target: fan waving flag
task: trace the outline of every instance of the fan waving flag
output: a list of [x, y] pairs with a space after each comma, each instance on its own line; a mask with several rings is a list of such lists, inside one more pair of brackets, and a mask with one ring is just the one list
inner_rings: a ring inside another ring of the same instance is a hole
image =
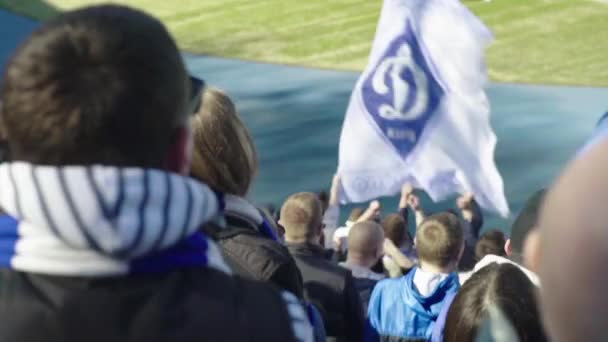
[[397, 194], [406, 182], [425, 190], [433, 200], [438, 201], [456, 193], [473, 192], [480, 206], [505, 216], [510, 213], [504, 193], [503, 181], [494, 162], [496, 138], [490, 124], [490, 110], [484, 87], [487, 80], [484, 59], [484, 49], [493, 39], [491, 31], [458, 0], [385, 0], [367, 68], [359, 79], [353, 91], [342, 129], [338, 172], [341, 177], [343, 189], [341, 201], [345, 203], [365, 201], [379, 197]]

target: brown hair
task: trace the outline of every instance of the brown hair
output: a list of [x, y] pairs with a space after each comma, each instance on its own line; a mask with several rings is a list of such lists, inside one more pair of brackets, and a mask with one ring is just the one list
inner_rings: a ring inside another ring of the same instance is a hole
[[295, 194], [289, 197], [282, 206], [280, 217], [280, 223], [283, 227], [285, 231], [285, 236], [287, 240], [296, 241], [307, 241], [319, 235], [321, 230], [322, 214], [322, 210], [320, 202], [316, 194], [304, 192]]
[[444, 212], [427, 217], [418, 228], [416, 236], [416, 248], [420, 260], [439, 267], [446, 267], [455, 262], [458, 262], [463, 246], [463, 230], [460, 222], [457, 216], [450, 213]]
[[494, 229], [486, 232], [481, 236], [477, 243], [475, 247], [475, 258], [477, 262], [482, 259], [487, 255], [507, 256], [504, 247], [505, 247], [506, 239], [505, 235], [502, 231]]
[[2, 104], [2, 123], [12, 158], [39, 164], [59, 165], [72, 164], [102, 164], [122, 166], [161, 167], [175, 137], [175, 129], [187, 123], [188, 78], [182, 59], [175, 43], [164, 26], [157, 20], [139, 11], [120, 6], [105, 5], [90, 7], [65, 13], [42, 25], [19, 47], [5, 69], [0, 97]]
[[542, 342], [547, 340], [541, 323], [541, 319], [536, 300], [536, 288], [526, 275], [517, 266], [507, 263], [503, 264], [491, 263], [473, 274], [462, 286], [450, 307], [447, 316], [444, 337], [446, 342], [463, 342], [476, 341], [482, 325], [490, 316], [490, 308], [494, 307], [502, 312], [517, 334], [520, 342]]
[[397, 214], [390, 214], [382, 221], [382, 225], [386, 238], [390, 239], [397, 247], [402, 246], [405, 241], [411, 238], [407, 230], [407, 223], [401, 215]]
[[239, 196], [246, 196], [257, 170], [257, 153], [253, 142], [247, 129], [237, 114], [234, 104], [228, 96], [218, 89], [212, 88], [207, 88], [202, 97], [202, 107], [193, 119], [194, 145], [191, 175], [196, 178], [206, 183], [215, 190]]

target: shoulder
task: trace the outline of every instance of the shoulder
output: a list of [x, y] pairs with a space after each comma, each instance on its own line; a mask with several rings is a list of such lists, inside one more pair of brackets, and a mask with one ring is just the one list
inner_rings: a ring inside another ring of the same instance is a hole
[[[99, 322], [90, 329], [70, 330], [74, 340], [92, 340], [102, 331], [107, 340], [123, 341], [125, 331], [128, 336], [136, 335], [147, 341], [170, 341], [176, 338], [176, 330], [168, 329], [166, 323], [177, 317], [181, 317], [179, 335], [182, 339], [193, 340], [202, 336], [205, 340], [240, 341], [245, 340], [276, 341], [308, 341], [309, 326], [303, 308], [298, 306], [294, 300], [269, 285], [236, 277], [210, 268], [195, 268], [141, 278], [134, 276], [106, 279], [71, 278], [58, 281], [56, 277], [0, 270], [0, 280], [8, 284], [24, 303], [23, 307], [11, 317], [6, 317], [8, 326], [17, 337], [32, 331], [25, 324], [34, 317], [52, 314], [56, 319], [56, 327], [41, 325], [36, 333], [47, 336], [47, 340], [60, 340], [52, 334], [64, 334], [63, 327], [79, 326], [84, 322]], [[145, 322], [145, 324], [129, 324], [112, 317], [111, 312], [132, 312], [132, 322]], [[65, 299], [53, 305], [38, 298], [54, 298], [58, 296]], [[25, 341], [43, 339], [16, 338]], [[69, 312], [81, 312], [81, 315], [70, 315]], [[0, 311], [8, 309], [0, 303]], [[120, 331], [122, 335], [114, 335]]]
[[389, 278], [381, 280], [376, 283], [375, 290], [380, 291], [388, 291], [399, 288], [402, 288], [406, 282], [404, 277], [399, 277], [401, 278]]
[[322, 265], [324, 270], [329, 274], [345, 282], [353, 282], [353, 278], [351, 270], [341, 266], [329, 260], [323, 259], [320, 258], [319, 263]]
[[246, 233], [238, 234], [226, 239], [219, 240], [218, 242], [225, 254], [230, 258], [237, 258], [242, 260], [252, 267], [256, 267], [273, 272], [280, 267], [286, 264], [294, 264], [294, 261], [288, 250], [282, 245], [276, 241], [257, 234], [254, 232], [250, 233]]

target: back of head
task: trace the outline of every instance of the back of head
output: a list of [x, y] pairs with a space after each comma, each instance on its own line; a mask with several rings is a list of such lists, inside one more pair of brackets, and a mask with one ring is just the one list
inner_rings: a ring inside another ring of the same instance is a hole
[[458, 263], [464, 246], [463, 230], [460, 221], [456, 215], [450, 213], [444, 212], [427, 217], [417, 229], [416, 238], [416, 247], [419, 259], [423, 262], [431, 264], [437, 267], [444, 268]]
[[397, 214], [390, 214], [382, 220], [382, 225], [384, 232], [385, 236], [390, 240], [398, 247], [402, 246], [407, 240], [411, 239], [407, 230], [407, 223], [401, 215]]
[[473, 274], [470, 279], [465, 282], [450, 307], [446, 322], [445, 333], [445, 342], [466, 342], [475, 341], [480, 328], [489, 316], [490, 308], [497, 308], [502, 312], [517, 333], [520, 342], [541, 342], [546, 340], [535, 298], [535, 287], [525, 274], [516, 266], [508, 263], [500, 264], [492, 263]]
[[381, 255], [384, 238], [384, 233], [382, 227], [377, 223], [370, 221], [365, 222], [360, 222], [353, 225], [350, 230], [348, 237], [348, 242], [349, 258], [352, 254], [356, 254], [361, 257], [373, 259], [378, 259]]
[[529, 232], [533, 230], [536, 227], [538, 218], [540, 214], [540, 210], [546, 193], [546, 189], [542, 189], [533, 194], [527, 201], [511, 227], [510, 240], [510, 245], [512, 250], [512, 254], [511, 258], [518, 263], [522, 263], [522, 256], [525, 242]]
[[475, 247], [475, 260], [478, 261], [482, 259], [487, 255], [507, 256], [504, 247], [505, 247], [506, 239], [505, 235], [502, 231], [494, 229], [496, 230], [490, 230], [484, 233], [480, 238], [477, 243]]
[[606, 289], [608, 274], [605, 270], [608, 259], [608, 245], [606, 225], [608, 214], [606, 207], [608, 200], [608, 183], [605, 178], [608, 171], [608, 141], [604, 139], [590, 146], [568, 166], [546, 196], [539, 221], [540, 243], [538, 250], [540, 263], [539, 272], [542, 283], [541, 300], [545, 324], [552, 340], [557, 341], [603, 341], [607, 340], [606, 319], [608, 315], [608, 293]]
[[355, 222], [363, 215], [364, 211], [364, 209], [360, 207], [356, 207], [352, 209], [348, 219], [348, 221]]
[[78, 164], [82, 165], [99, 164], [123, 166], [162, 167], [173, 141], [176, 129], [188, 125], [187, 103], [189, 94], [187, 73], [176, 45], [163, 25], [157, 20], [141, 12], [126, 7], [106, 5], [86, 8], [66, 13], [42, 25], [18, 48], [6, 67], [0, 94], [3, 127], [12, 159], [47, 165]]
[[283, 205], [281, 209], [280, 218], [280, 225], [284, 228], [286, 241], [291, 242], [309, 242], [319, 236], [321, 229], [322, 216], [321, 205], [316, 194], [304, 192], [295, 194], [289, 197]]
[[194, 147], [191, 172], [192, 176], [206, 183], [215, 190], [239, 196], [246, 196], [257, 170], [257, 155], [253, 141], [247, 129], [237, 114], [234, 104], [227, 95], [217, 89], [209, 88], [204, 91], [202, 99], [202, 106], [193, 119]]

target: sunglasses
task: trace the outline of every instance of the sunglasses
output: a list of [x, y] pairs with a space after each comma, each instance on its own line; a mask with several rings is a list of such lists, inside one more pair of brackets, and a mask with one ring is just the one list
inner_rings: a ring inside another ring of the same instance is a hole
[[199, 111], [202, 104], [202, 93], [205, 88], [206, 84], [204, 80], [198, 78], [190, 75], [190, 88], [191, 94], [188, 107], [189, 113], [191, 114], [195, 113]]

